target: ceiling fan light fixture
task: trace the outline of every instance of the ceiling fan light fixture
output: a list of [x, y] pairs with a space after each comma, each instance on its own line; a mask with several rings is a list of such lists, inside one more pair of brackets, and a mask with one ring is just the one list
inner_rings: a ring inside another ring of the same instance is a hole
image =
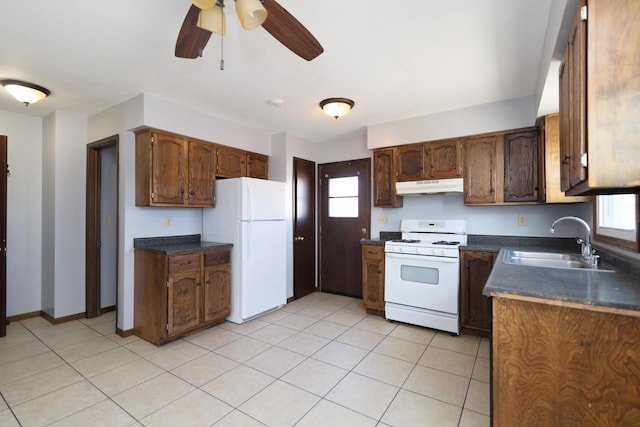
[[226, 19], [222, 7], [215, 5], [213, 7], [206, 9], [202, 9], [199, 14], [198, 19], [196, 24], [199, 28], [222, 35], [226, 35]]
[[216, 0], [192, 0], [192, 4], [197, 7], [203, 10], [209, 9], [216, 5]]
[[262, 25], [267, 17], [267, 11], [259, 0], [236, 0], [235, 4], [236, 12], [244, 30], [252, 30]]
[[13, 97], [27, 106], [37, 102], [45, 98], [51, 94], [50, 90], [35, 84], [23, 81], [12, 79], [2, 79], [0, 83]]
[[329, 98], [322, 100], [319, 104], [323, 111], [328, 115], [336, 118], [336, 119], [349, 113], [355, 104], [353, 100], [346, 98]]

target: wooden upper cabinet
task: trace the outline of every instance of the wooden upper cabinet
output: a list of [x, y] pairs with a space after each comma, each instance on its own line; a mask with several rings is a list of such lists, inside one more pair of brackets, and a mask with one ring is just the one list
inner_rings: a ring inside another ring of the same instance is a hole
[[379, 207], [403, 207], [403, 198], [396, 195], [395, 182], [396, 184], [395, 167], [396, 147], [378, 149], [374, 150], [373, 160], [374, 170], [374, 206]]
[[222, 146], [217, 146], [217, 170], [216, 175], [219, 177], [228, 178], [245, 177], [247, 172], [246, 165], [246, 160], [247, 154], [245, 151], [233, 148]]
[[396, 180], [401, 182], [406, 181], [414, 181], [423, 179], [424, 153], [423, 144], [411, 144], [397, 147], [395, 168], [397, 173]]
[[424, 144], [424, 163], [423, 167], [425, 179], [438, 179], [457, 178], [462, 177], [462, 139], [453, 139], [451, 140], [437, 141]]
[[542, 194], [541, 199], [546, 203], [570, 203], [590, 201], [590, 197], [586, 196], [567, 196], [561, 189], [561, 163], [559, 133], [559, 114], [555, 113], [540, 117], [537, 122], [539, 133], [539, 143], [543, 148], [544, 153], [543, 157], [543, 166], [539, 163], [539, 168], [544, 170], [543, 178], [541, 178], [541, 190]]
[[505, 171], [504, 180], [504, 202], [537, 202], [539, 199], [539, 180], [538, 159], [539, 155], [538, 134], [537, 129], [533, 128], [531, 130], [505, 134], [504, 137], [504, 167]]
[[248, 177], [262, 179], [268, 179], [268, 161], [269, 157], [265, 155], [260, 154], [251, 152], [247, 152], [246, 157], [247, 166], [246, 167], [246, 174]]
[[560, 86], [561, 160], [566, 163], [562, 168], [563, 189], [570, 195], [601, 194], [621, 192], [632, 193], [640, 189], [640, 151], [637, 144], [640, 139], [640, 128], [637, 124], [640, 116], [640, 104], [637, 97], [640, 92], [640, 80], [637, 73], [640, 68], [640, 19], [640, 3], [636, 0], [620, 0], [616, 1], [590, 0], [579, 2], [572, 26], [563, 64], [560, 69]]
[[204, 206], [214, 206], [215, 202], [215, 170], [216, 158], [215, 151], [216, 147], [212, 144], [196, 141], [188, 141], [188, 164], [189, 190], [187, 198], [189, 205]]
[[497, 188], [497, 177], [501, 175], [503, 170], [503, 164], [498, 157], [502, 152], [502, 136], [496, 134], [474, 137], [465, 138], [463, 145], [464, 183], [464, 204], [494, 204], [503, 201], [498, 199], [498, 195], [501, 194], [501, 189]]
[[178, 135], [154, 130], [147, 129], [136, 133], [136, 206], [165, 206], [214, 207], [214, 195], [215, 177], [213, 173], [215, 167], [214, 144], [198, 141], [192, 141]]

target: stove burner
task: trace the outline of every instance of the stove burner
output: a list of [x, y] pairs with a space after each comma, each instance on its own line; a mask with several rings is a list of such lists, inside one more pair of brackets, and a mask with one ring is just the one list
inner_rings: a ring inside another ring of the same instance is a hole
[[396, 240], [392, 240], [392, 242], [399, 243], [418, 243], [421, 241], [417, 239], [394, 239]]
[[437, 241], [432, 243], [435, 245], [448, 245], [455, 246], [453, 245], [458, 245], [461, 243], [458, 241]]

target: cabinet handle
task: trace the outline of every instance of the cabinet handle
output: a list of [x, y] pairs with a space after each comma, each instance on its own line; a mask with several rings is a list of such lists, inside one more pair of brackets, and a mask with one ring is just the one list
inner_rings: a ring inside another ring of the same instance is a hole
[[195, 191], [192, 190], [188, 193], [192, 196], [195, 195]]
[[562, 165], [567, 165], [570, 158], [569, 156], [565, 155], [562, 161], [561, 162]]

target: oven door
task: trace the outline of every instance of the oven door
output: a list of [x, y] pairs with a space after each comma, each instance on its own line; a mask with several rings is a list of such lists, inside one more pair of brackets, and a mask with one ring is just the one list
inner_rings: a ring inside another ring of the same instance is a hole
[[387, 253], [385, 259], [385, 302], [398, 304], [453, 314], [458, 314], [459, 301], [459, 258], [452, 258], [392, 253]]

